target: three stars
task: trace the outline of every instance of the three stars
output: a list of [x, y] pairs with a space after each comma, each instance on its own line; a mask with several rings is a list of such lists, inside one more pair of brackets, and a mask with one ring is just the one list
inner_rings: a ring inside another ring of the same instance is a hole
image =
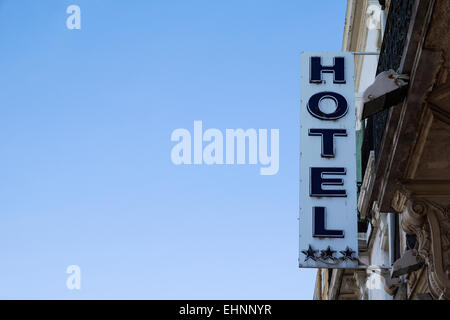
[[[333, 257], [336, 251], [332, 250], [330, 246], [325, 250], [320, 250], [320, 258], [315, 254], [319, 251], [318, 250], [314, 250], [310, 244], [307, 250], [303, 250], [301, 251], [306, 257], [304, 261], [308, 261], [310, 259], [317, 262], [318, 257], [322, 260], [336, 260], [337, 258]], [[345, 250], [339, 251], [339, 253], [343, 256], [339, 258], [344, 261], [351, 260], [357, 260], [354, 256], [355, 251], [354, 251], [347, 246]]]

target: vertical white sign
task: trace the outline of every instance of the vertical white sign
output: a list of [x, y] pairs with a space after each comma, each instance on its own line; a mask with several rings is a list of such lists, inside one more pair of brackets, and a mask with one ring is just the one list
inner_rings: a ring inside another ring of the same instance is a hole
[[358, 263], [356, 154], [354, 87], [354, 59], [352, 53], [342, 52], [332, 53], [310, 52], [301, 54], [300, 154], [300, 208], [299, 217], [300, 229], [299, 266], [315, 268], [356, 268]]

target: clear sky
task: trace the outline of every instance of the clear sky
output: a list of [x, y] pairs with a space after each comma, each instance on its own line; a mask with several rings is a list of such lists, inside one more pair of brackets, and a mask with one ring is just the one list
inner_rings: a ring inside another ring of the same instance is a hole
[[[0, 0], [0, 298], [115, 299], [312, 299], [316, 270], [298, 269], [299, 109], [300, 51], [340, 51], [344, 26], [346, 1], [262, 0], [193, 1], [95, 0]], [[175, 166], [171, 161], [171, 132], [184, 127], [192, 132], [194, 120], [202, 120], [204, 128], [260, 128], [280, 130], [280, 167], [277, 175], [261, 176], [256, 165], [212, 166]], [[66, 9], [71, 3], [81, 7], [81, 30], [68, 30]], [[66, 269], [70, 264], [81, 267], [81, 290], [68, 290]]]

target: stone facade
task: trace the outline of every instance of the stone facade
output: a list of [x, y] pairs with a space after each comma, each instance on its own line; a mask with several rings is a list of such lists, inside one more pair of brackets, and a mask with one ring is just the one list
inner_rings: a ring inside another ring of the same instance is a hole
[[[383, 40], [376, 63], [366, 58], [357, 62], [359, 75], [356, 96], [365, 88], [364, 79], [372, 78], [380, 72], [390, 69], [410, 76], [408, 92], [400, 104], [392, 106], [360, 123], [363, 137], [361, 148], [361, 167], [363, 179], [358, 203], [359, 217], [362, 225], [359, 235], [360, 266], [375, 266], [364, 270], [330, 270], [327, 290], [322, 296], [331, 299], [450, 299], [450, 1], [428, 0], [393, 0], [388, 1], [375, 1], [384, 11], [382, 26], [379, 31]], [[376, 45], [363, 22], [368, 6], [374, 5], [374, 1], [359, 1], [349, 0], [343, 51], [366, 51], [370, 44]]]

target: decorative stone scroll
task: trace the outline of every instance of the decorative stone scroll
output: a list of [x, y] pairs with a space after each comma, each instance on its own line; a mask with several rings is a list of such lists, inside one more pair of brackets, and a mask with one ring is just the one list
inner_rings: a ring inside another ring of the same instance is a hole
[[411, 198], [406, 203], [406, 207], [402, 214], [401, 226], [406, 233], [411, 234], [415, 234], [419, 245], [418, 250], [420, 257], [424, 259], [426, 266], [428, 283], [430, 292], [434, 299], [446, 300], [450, 299], [450, 237], [450, 228], [449, 207], [444, 207], [434, 202], [428, 200]]

